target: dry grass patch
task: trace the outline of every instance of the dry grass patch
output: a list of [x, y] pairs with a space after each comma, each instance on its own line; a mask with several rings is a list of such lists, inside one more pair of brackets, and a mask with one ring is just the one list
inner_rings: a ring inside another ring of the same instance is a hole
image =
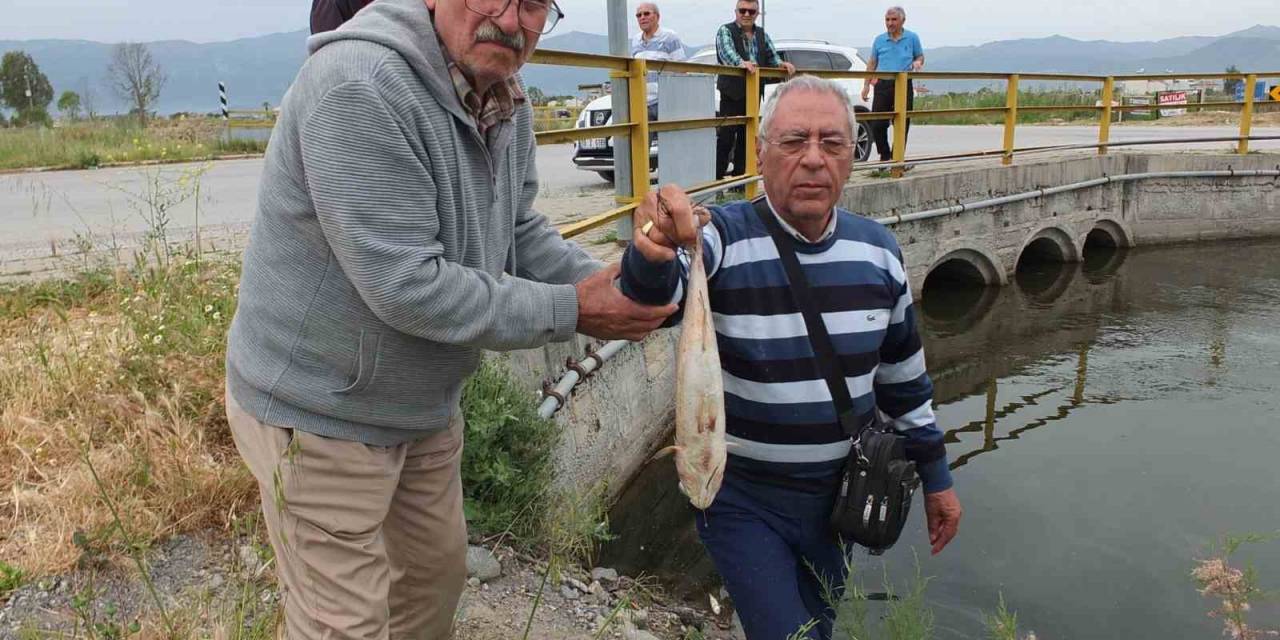
[[232, 514], [252, 506], [256, 487], [237, 457], [225, 422], [221, 397], [225, 331], [235, 304], [236, 265], [177, 259], [165, 267], [143, 267], [129, 274], [98, 272], [71, 281], [0, 289], [0, 521], [0, 561], [35, 576], [68, 568], [88, 548], [101, 550], [123, 539], [105, 501], [113, 502], [133, 540], [148, 541], [180, 532], [227, 525]]

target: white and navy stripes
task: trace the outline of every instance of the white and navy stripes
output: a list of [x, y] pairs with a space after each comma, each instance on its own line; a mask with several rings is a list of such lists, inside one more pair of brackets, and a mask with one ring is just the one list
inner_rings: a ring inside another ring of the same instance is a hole
[[[730, 467], [736, 458], [749, 459], [754, 470], [764, 466], [785, 475], [838, 467], [848, 453], [849, 441], [839, 426], [831, 395], [817, 365], [802, 315], [796, 307], [775, 244], [748, 202], [712, 208], [712, 224], [704, 228], [704, 251], [724, 382]], [[932, 392], [900, 251], [892, 234], [881, 225], [838, 209], [835, 234], [815, 244], [796, 243], [797, 255], [836, 350], [856, 412], [869, 418], [876, 409], [893, 419], [894, 428], [908, 437], [907, 456], [916, 461], [927, 492], [939, 491], [951, 486], [941, 431], [937, 430], [931, 405]], [[667, 302], [680, 294], [683, 270], [674, 263], [651, 265], [637, 252], [630, 249], [623, 263], [622, 290], [632, 298], [649, 303]]]

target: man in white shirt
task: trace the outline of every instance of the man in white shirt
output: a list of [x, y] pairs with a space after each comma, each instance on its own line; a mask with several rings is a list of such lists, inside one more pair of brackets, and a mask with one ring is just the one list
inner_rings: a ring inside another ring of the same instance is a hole
[[636, 18], [641, 31], [631, 37], [631, 55], [636, 58], [679, 61], [686, 59], [684, 47], [678, 35], [674, 31], [659, 27], [660, 13], [656, 3], [640, 3], [636, 9]]

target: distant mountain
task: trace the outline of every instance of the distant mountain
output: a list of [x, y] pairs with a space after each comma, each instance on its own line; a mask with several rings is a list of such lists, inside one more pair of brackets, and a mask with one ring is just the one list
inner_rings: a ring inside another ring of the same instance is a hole
[[[1244, 70], [1271, 70], [1280, 68], [1280, 27], [1260, 25], [1219, 37], [1189, 36], [1150, 42], [1083, 41], [1061, 36], [999, 41], [978, 46], [926, 49], [930, 71], [1006, 71], [1104, 74], [1134, 73], [1141, 68], [1152, 74], [1169, 69], [1192, 72], [1218, 72], [1233, 64]], [[181, 41], [149, 42], [153, 55], [169, 76], [157, 108], [163, 113], [179, 111], [214, 112], [217, 108], [217, 81], [226, 81], [233, 108], [258, 108], [264, 101], [277, 106], [305, 58], [307, 31], [301, 30], [224, 42], [203, 44]], [[92, 89], [99, 112], [121, 111], [124, 105], [109, 93], [104, 82], [111, 44], [80, 40], [35, 40], [27, 41], [0, 41], [0, 52], [21, 48], [33, 56], [57, 91]], [[530, 65], [524, 72], [526, 84], [539, 87], [546, 94], [576, 94], [578, 85], [606, 81], [607, 71]], [[543, 39], [542, 48], [592, 53], [608, 53], [607, 36], [573, 31]], [[689, 54], [703, 46], [688, 46]], [[954, 91], [968, 87], [946, 87]]]
[[[227, 81], [231, 106], [242, 108], [258, 108], [264, 101], [276, 106], [305, 58], [306, 30], [214, 43], [200, 44], [184, 41], [162, 41], [148, 43], [153, 57], [166, 73], [167, 79], [157, 105], [159, 113], [170, 113], [179, 111], [212, 112], [218, 109], [218, 80]], [[19, 49], [27, 51], [49, 78], [57, 95], [66, 90], [81, 92], [87, 87], [93, 92], [97, 109], [105, 113], [123, 111], [123, 104], [111, 94], [106, 83], [107, 69], [113, 45], [99, 42], [59, 40], [36, 40], [32, 41], [0, 41], [0, 51]]]
[[[543, 65], [527, 65], [522, 73], [526, 85], [539, 87], [546, 95], [577, 95], [577, 85], [601, 83], [608, 79], [608, 72], [600, 70], [558, 67]], [[608, 37], [603, 35], [574, 31], [541, 40], [540, 48], [584, 53], [605, 54], [609, 52]], [[690, 56], [709, 45], [690, 46], [686, 43], [685, 47], [686, 55]]]
[[1268, 70], [1280, 68], [1280, 27], [1258, 25], [1250, 28], [1218, 37], [1189, 36], [1150, 42], [1083, 41], [1059, 36], [1045, 38], [1002, 41], [971, 47], [944, 47], [926, 52], [929, 70], [942, 71], [1052, 72], [1103, 75], [1112, 74], [1163, 73], [1167, 70], [1191, 72], [1220, 72], [1232, 64], [1243, 70]]

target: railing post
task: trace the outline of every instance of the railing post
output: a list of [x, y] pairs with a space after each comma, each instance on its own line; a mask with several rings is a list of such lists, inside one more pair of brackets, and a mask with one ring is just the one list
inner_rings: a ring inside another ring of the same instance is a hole
[[1018, 74], [1011, 74], [1007, 82], [1005, 120], [1002, 165], [1012, 165], [1014, 148], [1017, 116], [1019, 78]]
[[630, 67], [628, 83], [630, 119], [632, 123], [630, 129], [630, 142], [632, 181], [631, 201], [640, 202], [649, 191], [650, 152], [647, 91], [646, 81], [647, 64], [645, 59], [633, 59], [629, 62]]
[[[745, 126], [745, 175], [755, 175], [759, 172], [758, 161], [758, 143], [761, 88], [761, 78], [758, 66], [755, 71], [746, 73], [745, 83], [746, 99], [746, 114], [748, 121]], [[754, 199], [759, 193], [758, 182], [752, 182], [745, 187], [745, 195], [748, 200]]]
[[1104, 81], [1102, 92], [1102, 103], [1101, 120], [1099, 126], [1099, 140], [1098, 155], [1105, 155], [1107, 152], [1107, 144], [1109, 140], [1109, 132], [1112, 114], [1112, 104], [1114, 97], [1114, 78], [1108, 75]]
[[1240, 138], [1238, 142], [1238, 153], [1243, 155], [1248, 153], [1249, 146], [1248, 137], [1250, 136], [1254, 102], [1254, 95], [1257, 79], [1257, 74], [1248, 74], [1245, 79], [1244, 94], [1244, 104], [1242, 108], [1240, 122]]
[[892, 171], [892, 176], [898, 178], [903, 175], [904, 169], [900, 164], [905, 158], [907, 111], [907, 88], [908, 76], [906, 72], [898, 72], [895, 77], [895, 83], [894, 106], [895, 110], [893, 122], [894, 136], [892, 146], [892, 161], [895, 165]]

